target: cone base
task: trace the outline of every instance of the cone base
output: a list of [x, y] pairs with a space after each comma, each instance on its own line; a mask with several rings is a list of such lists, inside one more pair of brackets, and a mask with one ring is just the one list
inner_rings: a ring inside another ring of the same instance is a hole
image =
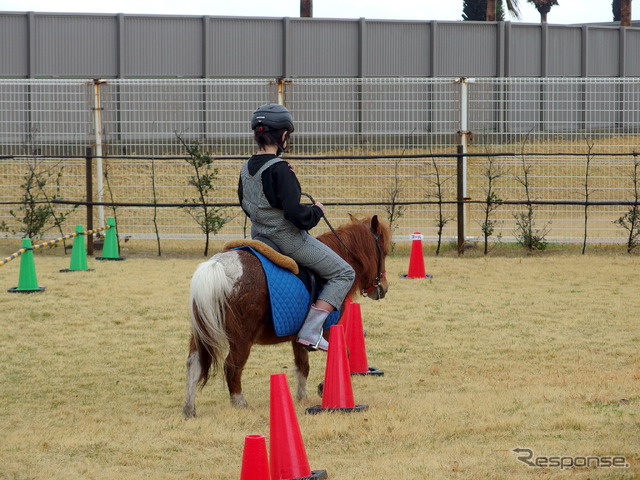
[[364, 372], [350, 372], [351, 376], [356, 375], [363, 376], [367, 375], [376, 376], [383, 376], [384, 372], [372, 366], [368, 366], [368, 371]]
[[290, 480], [328, 480], [328, 475], [326, 470], [319, 470], [317, 471], [312, 471], [310, 476], [300, 477], [298, 477], [294, 479], [287, 479]]
[[433, 275], [429, 274], [427, 274], [423, 277], [421, 276], [413, 277], [415, 276], [408, 276], [408, 274], [402, 274], [401, 273], [400, 278], [415, 279], [429, 279], [433, 278]]
[[38, 288], [34, 289], [19, 289], [18, 287], [14, 287], [7, 290], [10, 293], [33, 293], [45, 291], [46, 287], [40, 286]]
[[61, 269], [60, 272], [67, 272], [84, 271], [94, 271], [94, 269]]
[[122, 261], [126, 259], [123, 257], [113, 257], [115, 258], [107, 257], [96, 257], [95, 260], [99, 260], [118, 261]]
[[312, 415], [318, 414], [323, 412], [336, 413], [334, 412], [345, 413], [360, 412], [368, 409], [368, 405], [356, 405], [351, 408], [324, 408], [319, 405], [316, 406], [307, 408], [305, 413]]

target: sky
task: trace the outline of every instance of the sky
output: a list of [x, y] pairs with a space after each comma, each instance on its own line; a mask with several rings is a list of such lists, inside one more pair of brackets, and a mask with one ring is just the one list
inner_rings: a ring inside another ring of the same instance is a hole
[[[13, 11], [93, 13], [156, 14], [169, 15], [280, 17], [298, 17], [300, 12], [300, 0], [114, 0], [89, 2], [85, 0], [0, 0], [0, 11]], [[313, 0], [313, 18], [347, 19], [362, 18], [373, 20], [386, 19], [390, 20], [453, 21], [461, 20], [463, 0]], [[559, 0], [559, 5], [552, 8], [548, 16], [549, 24], [595, 23], [612, 21], [611, 0]], [[507, 14], [507, 19], [514, 22], [539, 23], [540, 17], [534, 7], [525, 0], [519, 0], [521, 19], [510, 18]], [[640, 4], [632, 13], [632, 20], [640, 20]]]

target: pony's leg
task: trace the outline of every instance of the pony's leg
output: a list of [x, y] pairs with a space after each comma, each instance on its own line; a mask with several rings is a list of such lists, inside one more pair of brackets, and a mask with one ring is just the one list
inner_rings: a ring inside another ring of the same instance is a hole
[[202, 371], [198, 353], [191, 341], [190, 352], [187, 358], [186, 367], [186, 396], [183, 408], [183, 412], [186, 418], [191, 418], [196, 416], [195, 399], [197, 383], [201, 377]]
[[309, 353], [303, 345], [294, 340], [292, 343], [293, 348], [295, 369], [294, 374], [297, 381], [297, 386], [296, 399], [299, 401], [303, 400], [307, 398], [306, 385], [307, 387], [307, 380], [310, 368], [309, 367]]
[[240, 347], [236, 344], [230, 344], [230, 349], [225, 361], [224, 370], [232, 405], [241, 408], [247, 408], [248, 404], [243, 394], [242, 389], [241, 376], [249, 356], [251, 345]]

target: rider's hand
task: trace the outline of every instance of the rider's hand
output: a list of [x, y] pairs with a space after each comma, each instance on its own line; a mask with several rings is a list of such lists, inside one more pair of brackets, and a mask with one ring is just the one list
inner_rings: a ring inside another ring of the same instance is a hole
[[317, 202], [313, 205], [319, 207], [322, 211], [323, 215], [326, 214], [326, 209], [322, 203], [318, 202]]

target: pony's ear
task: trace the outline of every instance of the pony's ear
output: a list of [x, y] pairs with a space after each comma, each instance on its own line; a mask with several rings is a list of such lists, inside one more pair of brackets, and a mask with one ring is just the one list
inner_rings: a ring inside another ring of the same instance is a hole
[[350, 218], [351, 223], [356, 223], [358, 221], [356, 217], [350, 213], [348, 214], [349, 216], [349, 220]]
[[375, 215], [371, 218], [371, 230], [376, 233], [378, 233], [380, 230], [380, 226], [379, 222], [378, 217], [379, 216]]

